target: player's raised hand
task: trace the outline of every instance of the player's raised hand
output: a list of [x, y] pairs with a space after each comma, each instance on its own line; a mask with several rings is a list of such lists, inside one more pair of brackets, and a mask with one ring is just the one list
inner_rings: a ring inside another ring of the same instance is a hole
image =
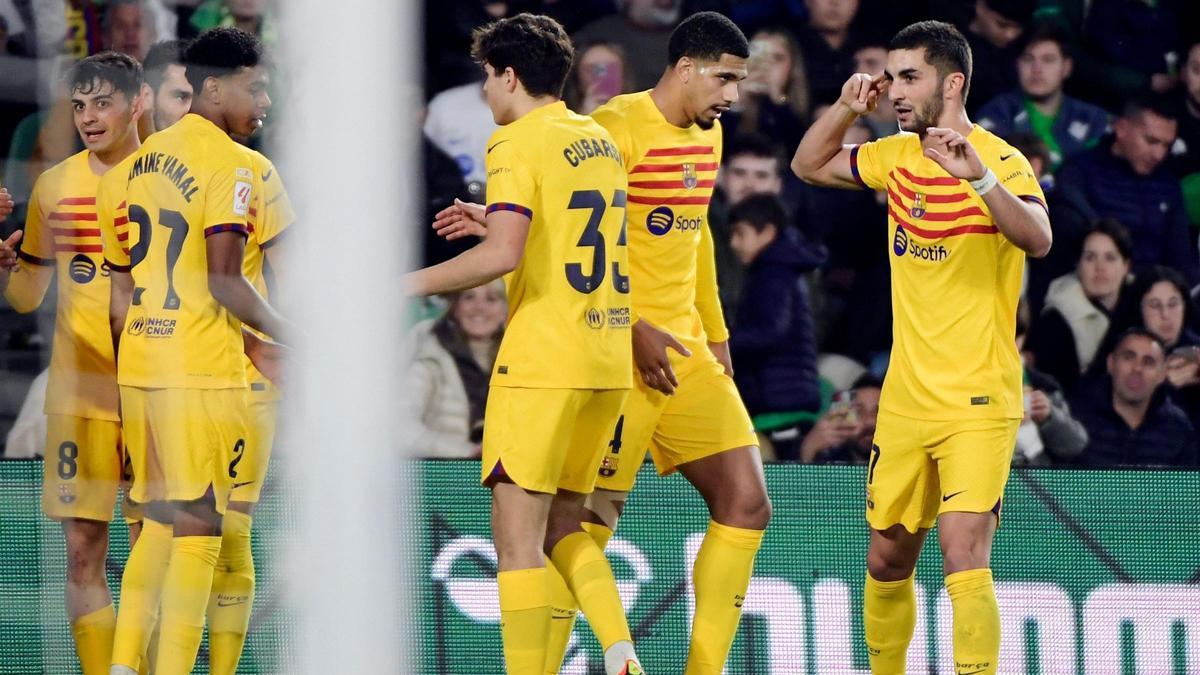
[[878, 104], [880, 98], [887, 90], [889, 83], [883, 73], [874, 76], [864, 73], [855, 73], [844, 84], [838, 102], [847, 106], [854, 112], [860, 115], [874, 111]]
[[454, 204], [438, 212], [432, 225], [438, 235], [448, 240], [453, 240], [468, 236], [475, 236], [482, 237], [486, 236], [485, 215], [485, 209], [484, 205], [464, 202], [456, 198]]
[[18, 267], [18, 258], [16, 250], [17, 246], [23, 235], [23, 231], [19, 230], [8, 237], [6, 240], [0, 241], [0, 270], [10, 271]]
[[15, 202], [7, 188], [0, 188], [0, 221], [5, 220], [13, 211], [15, 207]]
[[639, 320], [633, 325], [632, 332], [633, 354], [636, 367], [645, 385], [670, 396], [679, 384], [671, 366], [667, 352], [668, 348], [672, 349], [686, 357], [691, 357], [691, 352], [671, 334], [656, 327], [644, 320]]
[[970, 181], [980, 180], [986, 173], [987, 169], [972, 145], [962, 134], [952, 129], [931, 127], [926, 132], [924, 155], [936, 162], [953, 177]]

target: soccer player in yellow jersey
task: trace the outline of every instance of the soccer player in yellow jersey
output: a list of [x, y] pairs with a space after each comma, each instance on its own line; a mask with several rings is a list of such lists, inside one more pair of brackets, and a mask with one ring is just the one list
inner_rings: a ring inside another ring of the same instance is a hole
[[[971, 51], [964, 37], [951, 25], [927, 20], [904, 28], [891, 40], [884, 74], [856, 74], [845, 83], [839, 100], [805, 133], [791, 167], [803, 180], [820, 186], [887, 191], [889, 215], [894, 338], [867, 475], [867, 519], [871, 528], [864, 603], [865, 636], [873, 674], [902, 675], [915, 622], [914, 567], [929, 528], [938, 523], [947, 587], [953, 608], [953, 647], [957, 674], [996, 673], [1001, 629], [989, 561], [1018, 426], [1023, 414], [1022, 369], [1013, 339], [1025, 255], [1044, 256], [1051, 246], [1051, 230], [1043, 194], [1027, 160], [1013, 147], [969, 120], [964, 110], [972, 69]], [[862, 145], [842, 147], [841, 138], [858, 116], [871, 112], [884, 94], [889, 95], [903, 133]]]
[[[484, 424], [482, 481], [493, 490], [492, 529], [497, 554], [501, 628], [508, 674], [542, 675], [551, 620], [548, 573], [544, 556], [572, 585], [605, 650], [605, 670], [609, 675], [641, 673], [611, 569], [579, 524], [585, 495], [593, 490], [607, 434], [617, 419], [631, 384], [629, 286], [625, 223], [627, 187], [622, 157], [610, 134], [590, 118], [572, 113], [560, 99], [574, 51], [562, 27], [549, 17], [521, 14], [477, 30], [472, 53], [487, 73], [483, 92], [499, 126], [486, 147], [487, 186], [486, 235], [483, 242], [450, 261], [409, 274], [405, 283], [413, 294], [441, 293], [475, 287], [504, 275], [509, 303], [508, 322], [492, 374]], [[546, 532], [550, 512], [568, 513], [572, 527]]]
[[190, 113], [170, 128], [152, 135], [130, 165], [123, 193], [128, 223], [119, 217], [101, 218], [105, 256], [113, 270], [112, 327], [117, 350], [124, 433], [134, 467], [133, 500], [149, 503], [146, 532], [165, 510], [173, 535], [165, 555], [159, 539], [141, 536], [131, 555], [124, 580], [139, 579], [142, 597], [126, 619], [125, 582], [114, 650], [114, 673], [137, 672], [157, 594], [161, 588], [161, 630], [155, 673], [178, 673], [191, 671], [203, 630], [213, 577], [221, 546], [222, 518], [230, 498], [235, 463], [247, 446], [246, 384], [241, 323], [271, 335], [284, 334], [287, 326], [241, 273], [255, 182], [253, 158], [230, 135], [249, 136], [259, 125], [269, 104], [262, 47], [252, 35], [232, 28], [217, 28], [202, 35], [186, 49], [187, 77], [195, 92]]
[[[62, 522], [67, 552], [66, 605], [82, 670], [88, 675], [108, 673], [115, 620], [115, 613], [105, 571], [109, 524], [123, 470], [123, 452], [118, 414], [116, 370], [108, 324], [110, 270], [103, 262], [95, 196], [102, 175], [138, 149], [137, 122], [143, 110], [141, 65], [126, 55], [107, 52], [84, 58], [71, 69], [68, 80], [75, 125], [86, 149], [43, 173], [34, 185], [24, 230], [18, 267], [11, 273], [0, 268], [0, 287], [11, 306], [22, 312], [34, 311], [41, 303], [57, 267], [57, 315], [45, 408], [48, 418], [42, 505], [46, 515]], [[136, 514], [126, 506], [125, 513], [136, 535]]]

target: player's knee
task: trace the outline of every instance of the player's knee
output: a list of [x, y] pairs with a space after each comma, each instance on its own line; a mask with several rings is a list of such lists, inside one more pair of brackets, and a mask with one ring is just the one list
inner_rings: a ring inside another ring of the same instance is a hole
[[943, 541], [942, 548], [943, 552], [944, 570], [947, 575], [962, 571], [989, 567], [990, 547], [986, 541], [978, 538], [959, 537]]
[[711, 515], [713, 519], [722, 524], [745, 529], [760, 530], [765, 530], [772, 516], [773, 507], [769, 497], [764, 490], [756, 489], [732, 493], [727, 501], [723, 500], [715, 506]]
[[906, 551], [897, 547], [872, 546], [868, 552], [867, 561], [868, 572], [872, 578], [878, 581], [897, 581], [906, 579], [912, 575], [915, 569], [916, 557], [911, 555]]
[[572, 534], [583, 531], [578, 517], [573, 514], [560, 514], [552, 512], [547, 524], [546, 534], [543, 547], [546, 555], [550, 555], [556, 545], [563, 539]]
[[70, 581], [79, 581], [91, 579], [103, 573], [107, 547], [107, 524], [89, 522], [85, 525], [77, 524], [65, 526], [67, 557], [67, 574]]

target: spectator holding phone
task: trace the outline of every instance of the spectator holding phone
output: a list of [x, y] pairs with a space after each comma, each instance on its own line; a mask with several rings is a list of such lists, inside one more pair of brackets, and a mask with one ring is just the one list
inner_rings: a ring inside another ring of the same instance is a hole
[[574, 75], [568, 80], [566, 98], [569, 108], [580, 114], [587, 115], [616, 95], [632, 91], [628, 78], [626, 60], [623, 49], [615, 43], [601, 41], [588, 44], [578, 52]]
[[805, 463], [831, 463], [866, 464], [869, 458], [876, 424], [882, 381], [870, 374], [859, 377], [850, 390], [837, 393], [831, 407], [805, 436], [800, 447], [800, 460]]
[[810, 97], [803, 56], [792, 34], [784, 28], [766, 28], [755, 33], [750, 44], [750, 57], [748, 61], [748, 75], [739, 88], [741, 96], [733, 111], [722, 117], [723, 134], [727, 142], [739, 133], [756, 133], [764, 135], [785, 148], [791, 148], [798, 144], [809, 118]]

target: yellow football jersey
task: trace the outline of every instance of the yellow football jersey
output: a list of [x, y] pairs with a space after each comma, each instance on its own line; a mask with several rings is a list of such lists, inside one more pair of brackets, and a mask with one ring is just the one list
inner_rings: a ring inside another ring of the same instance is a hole
[[[256, 179], [256, 187], [249, 210], [249, 234], [244, 252], [243, 274], [266, 300], [270, 298], [266, 280], [266, 250], [279, 241], [278, 237], [295, 221], [295, 214], [283, 183], [275, 167], [270, 160], [257, 151], [249, 150]], [[245, 366], [250, 389], [257, 400], [271, 400], [280, 398], [279, 390], [253, 366], [247, 357]]]
[[57, 312], [45, 408], [45, 413], [117, 421], [118, 394], [111, 336], [108, 329], [110, 287], [109, 270], [104, 264], [97, 220], [96, 193], [100, 178], [89, 166], [89, 150], [70, 157], [42, 174], [33, 187], [20, 252], [20, 267], [12, 274], [5, 296], [16, 309], [30, 312], [41, 303], [50, 280], [49, 267], [57, 266]]
[[[999, 232], [985, 203], [964, 181], [951, 177], [935, 162], [925, 157], [918, 135], [903, 133], [854, 147], [851, 151], [851, 172], [867, 188], [887, 192], [893, 315], [893, 348], [879, 407], [910, 418], [933, 420], [989, 418], [1020, 418], [1023, 414], [1022, 369], [1015, 343], [1015, 319], [1026, 255]], [[1012, 194], [1045, 207], [1044, 195], [1027, 160], [1006, 142], [976, 124], [968, 139], [984, 162]]]
[[667, 122], [647, 91], [615, 97], [592, 113], [592, 117], [611, 133], [623, 157], [629, 180], [628, 216], [633, 310], [636, 315], [672, 333], [695, 351], [707, 340], [722, 341], [729, 339], [717, 295], [713, 249], [707, 218], [722, 152], [722, 136], [719, 123], [707, 131], [695, 125], [683, 129]]
[[495, 131], [487, 146], [487, 213], [504, 210], [525, 214], [531, 221], [522, 259], [517, 268], [505, 277], [509, 310], [508, 321], [491, 379], [493, 387], [617, 389], [632, 387], [628, 254], [625, 240], [626, 178], [619, 153], [609, 134], [592, 119], [570, 112], [562, 101], [537, 109]]
[[114, 270], [131, 272], [135, 288], [121, 340], [118, 367], [118, 384], [146, 388], [245, 388], [246, 382], [240, 321], [216, 301], [208, 289], [206, 237], [228, 231], [247, 234], [254, 179], [249, 152], [204, 118], [190, 113], [178, 123], [149, 137], [130, 165], [124, 188], [128, 223], [102, 223], [105, 257]]

